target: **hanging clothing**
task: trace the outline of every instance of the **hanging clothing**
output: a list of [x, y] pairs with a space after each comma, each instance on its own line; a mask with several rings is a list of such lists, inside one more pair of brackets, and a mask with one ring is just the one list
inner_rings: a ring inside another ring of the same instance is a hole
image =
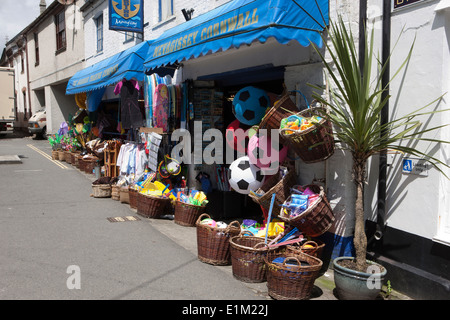
[[143, 126], [143, 120], [142, 113], [140, 109], [138, 100], [139, 96], [139, 86], [136, 81], [123, 80], [117, 84], [114, 92], [120, 92], [121, 110], [121, 119], [122, 127], [125, 129], [135, 128]]

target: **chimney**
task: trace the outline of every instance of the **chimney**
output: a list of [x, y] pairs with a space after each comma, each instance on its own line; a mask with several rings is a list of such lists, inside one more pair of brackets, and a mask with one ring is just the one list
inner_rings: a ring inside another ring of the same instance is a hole
[[41, 0], [39, 5], [40, 9], [40, 14], [41, 14], [45, 11], [47, 6], [45, 0]]

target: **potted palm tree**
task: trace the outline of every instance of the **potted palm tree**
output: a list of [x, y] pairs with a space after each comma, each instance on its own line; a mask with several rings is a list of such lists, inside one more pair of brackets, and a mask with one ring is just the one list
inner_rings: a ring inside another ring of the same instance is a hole
[[[387, 66], [375, 58], [373, 46], [373, 34], [366, 31], [365, 38], [366, 43], [364, 65], [360, 65], [354, 39], [341, 17], [337, 23], [331, 22], [328, 28], [328, 39], [322, 36], [330, 57], [328, 61], [319, 49], [314, 46], [325, 67], [329, 84], [328, 97], [324, 97], [319, 93], [326, 89], [322, 86], [310, 85], [321, 91], [313, 93], [313, 97], [328, 108], [327, 113], [321, 115], [328, 118], [334, 129], [334, 140], [344, 149], [348, 150], [352, 157], [352, 178], [356, 188], [354, 237], [355, 257], [339, 257], [333, 261], [337, 294], [340, 299], [374, 299], [379, 293], [381, 286], [370, 285], [372, 280], [382, 281], [386, 271], [382, 266], [366, 259], [367, 249], [367, 238], [365, 233], [364, 206], [364, 187], [367, 181], [366, 164], [370, 157], [390, 149], [425, 159], [441, 172], [440, 166], [449, 166], [432, 156], [405, 144], [405, 142], [422, 140], [432, 143], [450, 143], [446, 141], [442, 141], [425, 137], [424, 134], [442, 127], [424, 128], [418, 118], [423, 115], [428, 116], [437, 111], [427, 112], [423, 109], [437, 101], [440, 97], [426, 106], [404, 116], [388, 120], [386, 124], [380, 121], [381, 112], [387, 101], [383, 94], [387, 89], [382, 86], [382, 78]], [[407, 57], [389, 82], [399, 73], [411, 57], [412, 46]], [[357, 283], [352, 282], [357, 279], [363, 279]], [[376, 75], [372, 70], [377, 70]]]

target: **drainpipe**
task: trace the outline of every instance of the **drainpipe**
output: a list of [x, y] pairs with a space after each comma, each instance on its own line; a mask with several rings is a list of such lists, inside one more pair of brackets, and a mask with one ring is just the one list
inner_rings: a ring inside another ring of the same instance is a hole
[[26, 54], [26, 63], [27, 81], [28, 100], [28, 104], [30, 113], [30, 118], [32, 115], [31, 94], [30, 83], [29, 63], [29, 57], [28, 46], [27, 35], [25, 34], [22, 36], [24, 37]]
[[361, 0], [360, 2], [359, 15], [359, 61], [361, 76], [362, 76], [363, 71], [363, 67], [365, 63], [365, 48], [366, 46], [365, 35], [367, 23], [367, 0]]
[[[382, 101], [388, 96], [389, 92], [390, 64], [388, 60], [390, 53], [390, 43], [391, 39], [390, 35], [391, 31], [391, 0], [383, 0], [382, 36], [382, 63], [387, 65], [386, 69], [382, 77], [382, 86], [385, 90], [382, 95]], [[387, 154], [386, 150], [380, 153], [379, 168], [378, 193], [377, 214], [377, 223], [374, 237], [378, 242], [383, 236], [385, 227], [386, 207], [386, 191], [387, 169]], [[380, 120], [382, 125], [388, 122], [389, 116], [389, 100], [388, 100], [382, 110]], [[380, 134], [384, 135], [385, 131]]]

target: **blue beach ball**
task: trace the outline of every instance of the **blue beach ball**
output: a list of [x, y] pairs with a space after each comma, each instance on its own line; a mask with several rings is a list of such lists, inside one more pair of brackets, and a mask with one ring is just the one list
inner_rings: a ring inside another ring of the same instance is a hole
[[270, 107], [270, 100], [267, 94], [264, 90], [252, 86], [248, 86], [238, 91], [233, 100], [232, 107], [232, 111], [235, 117], [242, 123], [248, 125], [255, 125], [260, 123], [265, 114], [268, 107]]

